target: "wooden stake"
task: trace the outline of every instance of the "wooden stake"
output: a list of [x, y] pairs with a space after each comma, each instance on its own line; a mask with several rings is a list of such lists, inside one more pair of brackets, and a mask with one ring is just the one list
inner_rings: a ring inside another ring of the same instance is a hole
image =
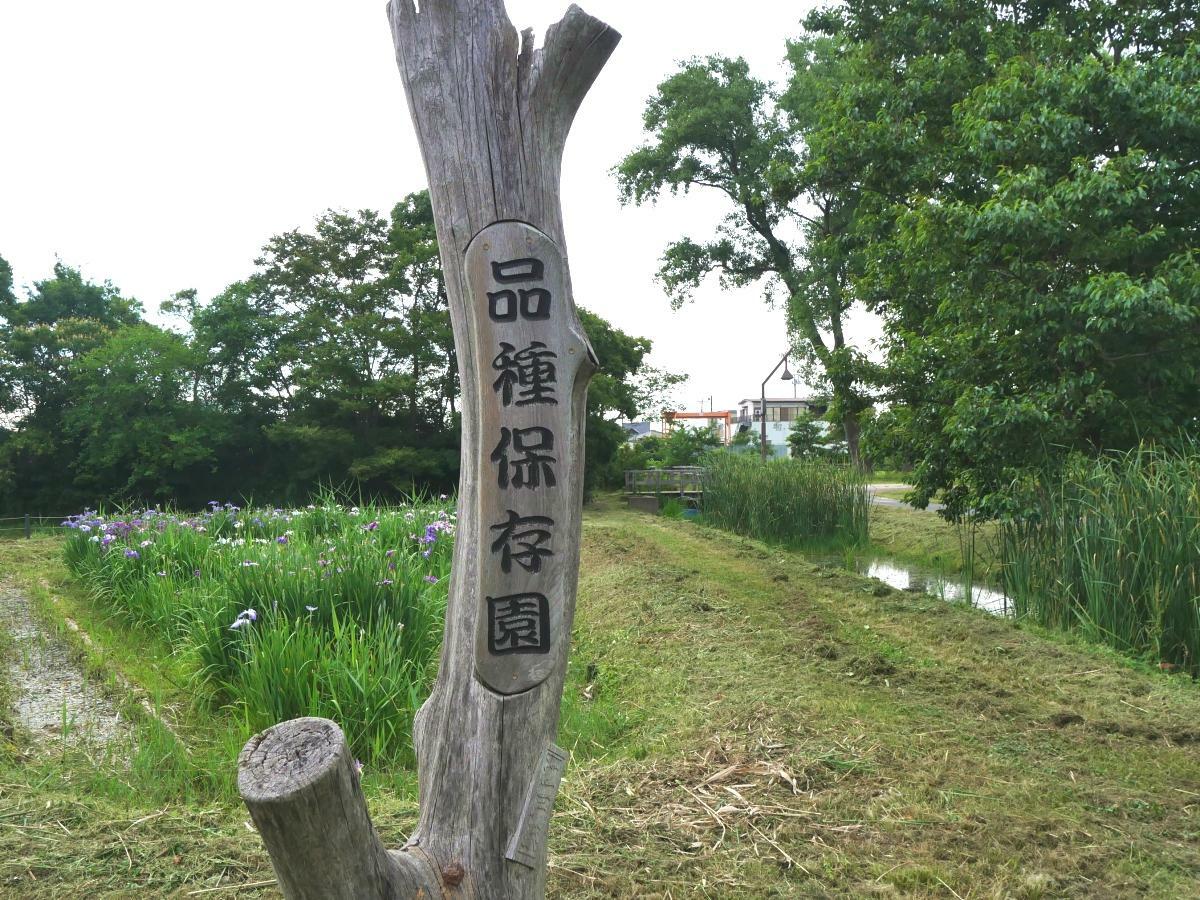
[[441, 665], [433, 693], [416, 717], [414, 736], [419, 762], [421, 813], [418, 829], [402, 852], [386, 853], [371, 827], [341, 733], [333, 723], [309, 719], [277, 726], [252, 740], [241, 756], [239, 786], [267, 845], [285, 897], [373, 897], [538, 898], [545, 895], [547, 832], [567, 754], [554, 745], [574, 611], [579, 555], [586, 389], [597, 364], [576, 313], [565, 249], [559, 193], [561, 156], [575, 112], [619, 40], [618, 33], [573, 5], [536, 51], [531, 30], [518, 35], [498, 0], [402, 0], [388, 7], [401, 74], [425, 160], [461, 371], [463, 426], [457, 533]]

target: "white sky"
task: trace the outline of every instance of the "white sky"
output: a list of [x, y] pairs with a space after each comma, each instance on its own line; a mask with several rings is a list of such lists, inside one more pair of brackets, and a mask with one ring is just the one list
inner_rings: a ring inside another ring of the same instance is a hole
[[[149, 0], [0, 0], [0, 254], [11, 263], [19, 286], [47, 276], [56, 256], [96, 280], [109, 280], [151, 310], [179, 289], [195, 287], [205, 299], [250, 273], [259, 248], [274, 234], [310, 224], [326, 208], [387, 210], [401, 197], [426, 185], [381, 0], [210, 0], [202, 4]], [[665, 245], [686, 233], [703, 239], [720, 216], [723, 204], [702, 192], [643, 208], [621, 208], [610, 168], [642, 141], [641, 114], [646, 99], [683, 58], [717, 52], [745, 56], [759, 78], [780, 78], [786, 37], [793, 35], [812, 0], [588, 0], [580, 4], [625, 35], [583, 106], [566, 149], [562, 192], [576, 300], [630, 333], [653, 339], [655, 365], [691, 376], [677, 397], [683, 409], [698, 409], [701, 396], [721, 410], [759, 392], [760, 382], [787, 347], [783, 312], [769, 310], [755, 288], [729, 294], [707, 284], [694, 303], [675, 313], [653, 277]], [[533, 26], [539, 35], [567, 8], [567, 0], [507, 0], [516, 27]], [[864, 337], [877, 331], [865, 317], [851, 331]], [[767, 393], [790, 395], [789, 385], [777, 381]]]

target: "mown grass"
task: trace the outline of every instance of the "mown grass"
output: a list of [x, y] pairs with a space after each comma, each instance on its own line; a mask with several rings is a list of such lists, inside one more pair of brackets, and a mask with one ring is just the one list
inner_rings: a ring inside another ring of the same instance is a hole
[[1027, 492], [1024, 514], [1004, 523], [1000, 531], [1005, 585], [1018, 613], [1048, 627], [1073, 630], [1126, 652], [1200, 675], [1200, 450], [1141, 449], [1092, 460], [1076, 460], [1055, 483], [1037, 485]]
[[786, 459], [763, 461], [748, 455], [717, 452], [706, 463], [703, 508], [705, 520], [711, 524], [742, 535], [793, 546], [818, 541], [851, 545], [865, 543], [868, 537], [870, 497], [861, 474], [852, 468], [817, 460]]
[[[551, 827], [550, 897], [899, 897], [921, 898], [1184, 897], [1200, 893], [1200, 693], [1190, 679], [1147, 671], [1110, 651], [923, 596], [892, 591], [850, 572], [813, 566], [798, 553], [718, 531], [602, 506], [585, 514], [579, 602], [560, 741], [575, 750]], [[0, 828], [0, 883], [19, 897], [181, 896], [210, 887], [229, 897], [273, 896], [271, 887], [245, 887], [273, 878], [259, 839], [245, 829], [246, 812], [232, 799], [189, 802], [91, 790], [86, 760], [45, 760], [19, 754], [0, 759], [0, 805], [10, 827]], [[372, 815], [385, 841], [398, 845], [416, 822], [415, 786], [370, 766], [364, 778]]]

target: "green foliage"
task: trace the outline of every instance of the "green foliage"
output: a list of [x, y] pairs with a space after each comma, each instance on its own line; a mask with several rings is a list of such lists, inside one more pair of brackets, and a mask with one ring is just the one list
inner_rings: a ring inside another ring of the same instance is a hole
[[35, 283], [22, 300], [12, 290], [11, 270], [6, 263], [0, 267], [0, 436], [0, 506], [19, 507], [17, 511], [60, 513], [82, 501], [72, 487], [69, 473], [78, 455], [76, 447], [64, 440], [64, 416], [75, 401], [72, 392], [72, 366], [83, 356], [102, 345], [117, 329], [139, 322], [140, 307], [109, 285], [87, 281], [79, 271], [57, 262], [51, 278]]
[[[886, 317], [889, 399], [905, 411], [890, 421], [889, 455], [914, 461], [918, 503], [938, 492], [950, 515], [1001, 513], [1009, 509], [1008, 486], [1024, 472], [1054, 469], [1069, 452], [1127, 448], [1194, 426], [1200, 388], [1200, 269], [1196, 265], [1200, 126], [1200, 59], [1193, 6], [1174, 2], [1051, 4], [1029, 2], [946, 4], [926, 0], [896, 4], [853, 2], [809, 17], [810, 40], [831, 42], [853, 75], [851, 91], [817, 100], [806, 136], [814, 178], [854, 173], [862, 200], [844, 244], [856, 291]], [[809, 57], [809, 43], [793, 45], [793, 59]]]
[[[144, 322], [138, 304], [60, 264], [22, 300], [14, 295], [10, 267], [0, 259], [0, 510], [52, 514], [97, 503], [170, 501], [187, 508], [231, 491], [301, 503], [322, 485], [346, 485], [368, 497], [399, 497], [416, 490], [449, 491], [457, 481], [460, 454], [457, 363], [429, 196], [422, 192], [409, 195], [386, 216], [370, 211], [324, 213], [310, 230], [295, 230], [269, 239], [253, 273], [204, 303], [193, 290], [180, 291], [160, 306], [178, 332]], [[585, 486], [620, 480], [614, 460], [625, 436], [613, 420], [651, 410], [683, 379], [645, 365], [651, 341], [621, 332], [596, 315], [580, 312], [602, 367], [589, 390]]]
[[359, 759], [388, 763], [411, 761], [411, 718], [429, 691], [440, 643], [454, 531], [453, 516], [447, 505], [423, 503], [397, 508], [345, 508], [327, 498], [319, 505], [289, 511], [215, 506], [203, 515], [183, 517], [151, 510], [120, 516], [85, 515], [74, 520], [63, 551], [68, 565], [112, 612], [129, 624], [160, 636], [186, 661], [217, 704], [233, 704], [245, 738], [279, 721], [306, 715], [331, 717], [341, 723]]
[[649, 436], [623, 446], [617, 458], [621, 471], [693, 466], [699, 466], [711, 452], [720, 447], [720, 441], [715, 428], [698, 429], [682, 426], [673, 428], [665, 437]]
[[814, 457], [820, 453], [820, 445], [825, 437], [820, 423], [811, 413], [802, 412], [792, 420], [787, 440], [792, 458]]
[[211, 482], [210, 474], [223, 438], [220, 410], [192, 399], [193, 375], [199, 364], [196, 352], [181, 338], [149, 324], [130, 325], [113, 333], [105, 343], [74, 361], [70, 370], [71, 403], [62, 417], [65, 436], [74, 439], [80, 456], [74, 461], [77, 487], [104, 495], [115, 492], [121, 495], [169, 500], [180, 483]]
[[814, 460], [781, 459], [764, 462], [754, 456], [719, 452], [710, 457], [707, 464], [704, 491], [704, 519], [722, 528], [754, 538], [792, 545], [814, 541], [831, 541], [848, 545], [864, 544], [868, 539], [870, 496], [860, 473], [853, 468]]
[[[731, 441], [730, 449], [735, 452], [745, 452], [761, 458], [761, 449], [762, 445], [760, 431], [749, 428], [736, 433]], [[774, 445], [768, 442], [766, 446], [766, 454], [768, 458], [775, 455]]]
[[623, 483], [622, 473], [627, 466], [619, 453], [625, 445], [626, 435], [615, 419], [632, 420], [651, 411], [665, 407], [671, 391], [685, 380], [686, 376], [674, 375], [647, 365], [645, 361], [652, 347], [651, 340], [626, 334], [595, 314], [581, 308], [578, 312], [588, 338], [600, 362], [600, 369], [589, 384], [585, 442], [585, 491], [589, 496], [599, 486], [618, 486]]
[[697, 187], [721, 192], [730, 209], [714, 236], [701, 242], [685, 236], [667, 247], [658, 277], [676, 307], [682, 306], [709, 275], [715, 273], [724, 288], [762, 284], [768, 300], [780, 294], [786, 299], [789, 327], [797, 353], [807, 365], [811, 379], [829, 386], [834, 416], [845, 421], [853, 459], [857, 459], [857, 416], [868, 404], [862, 391], [871, 366], [846, 340], [842, 324], [855, 301], [843, 247], [829, 237], [844, 232], [854, 216], [858, 196], [847, 180], [813, 178], [800, 139], [806, 126], [807, 92], [838, 96], [844, 74], [836, 53], [825, 53], [795, 74], [793, 91], [781, 99], [767, 84], [752, 77], [745, 61], [717, 56], [691, 61], [661, 84], [647, 103], [642, 122], [652, 141], [627, 155], [615, 169], [623, 201], [640, 204]]
[[1050, 628], [1079, 631], [1090, 639], [1197, 674], [1200, 670], [1200, 527], [1200, 449], [1193, 445], [1179, 451], [1145, 448], [1095, 459], [1073, 458], [1058, 479], [1048, 484], [1026, 483], [1019, 495], [1023, 515], [1002, 522], [1000, 532], [1004, 580], [1017, 613]]

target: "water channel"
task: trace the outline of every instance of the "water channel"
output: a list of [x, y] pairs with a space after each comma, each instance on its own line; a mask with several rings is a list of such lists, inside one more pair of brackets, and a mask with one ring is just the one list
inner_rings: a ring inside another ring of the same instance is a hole
[[[972, 605], [997, 615], [1010, 615], [1012, 608], [1011, 602], [1001, 590], [976, 583], [968, 585], [962, 576], [947, 576], [891, 559], [876, 557], [861, 557], [855, 560], [854, 568], [860, 574], [877, 579], [898, 590], [931, 594], [949, 602], [966, 602], [968, 588]], [[847, 565], [843, 559], [841, 565]]]

